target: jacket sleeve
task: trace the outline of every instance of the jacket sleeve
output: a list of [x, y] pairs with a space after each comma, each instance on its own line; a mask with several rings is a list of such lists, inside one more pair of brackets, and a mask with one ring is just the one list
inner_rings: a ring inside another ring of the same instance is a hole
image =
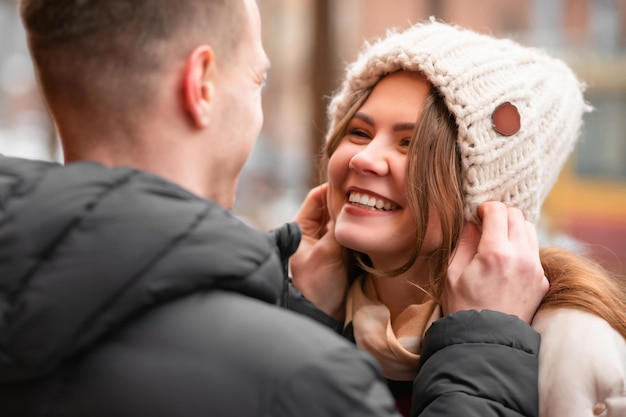
[[331, 329], [336, 333], [341, 334], [343, 327], [343, 321], [339, 321], [328, 315], [318, 308], [299, 291], [289, 280], [288, 291], [287, 296], [284, 303], [284, 307], [299, 314], [306, 316]]
[[518, 417], [538, 417], [538, 359], [540, 336], [530, 326], [514, 316], [487, 310], [480, 311], [464, 311], [444, 317], [433, 324], [426, 334], [423, 344], [419, 371], [414, 383], [411, 416], [416, 417], [486, 417], [495, 416]]
[[301, 238], [301, 229], [297, 223], [290, 222], [268, 232], [268, 237], [270, 241], [275, 247], [277, 253], [281, 260], [283, 268], [283, 276], [284, 284], [280, 302], [281, 306], [287, 309], [310, 318], [333, 330], [338, 333], [341, 333], [343, 326], [343, 322], [334, 319], [319, 309], [309, 300], [294, 286], [288, 270], [288, 262], [289, 258], [298, 248]]

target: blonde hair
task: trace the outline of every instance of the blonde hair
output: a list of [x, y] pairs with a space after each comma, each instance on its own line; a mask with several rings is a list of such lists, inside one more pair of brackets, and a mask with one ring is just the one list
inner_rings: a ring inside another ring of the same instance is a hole
[[[429, 263], [431, 268], [430, 279], [424, 290], [440, 303], [449, 264], [455, 249], [463, 224], [463, 195], [461, 183], [461, 159], [457, 144], [457, 128], [454, 117], [447, 108], [444, 100], [435, 87], [431, 87], [431, 91], [420, 116], [409, 147], [407, 169], [407, 199], [417, 224], [415, 252], [406, 264], [392, 271], [379, 271], [374, 269], [363, 255], [346, 248], [346, 259], [350, 281], [365, 272], [386, 276], [395, 276], [407, 270], [415, 262], [425, 236], [431, 210], [438, 214], [442, 236], [441, 244], [430, 256]], [[557, 247], [549, 247], [540, 249], [541, 262], [546, 276], [550, 283], [550, 288], [539, 308], [571, 307], [597, 315], [606, 321], [626, 339], [626, 284], [599, 264], [588, 258]], [[359, 92], [351, 98], [348, 112], [335, 126], [334, 131], [329, 134], [324, 151], [323, 172], [324, 176], [329, 159], [345, 136], [348, 123], [369, 96], [373, 87]]]

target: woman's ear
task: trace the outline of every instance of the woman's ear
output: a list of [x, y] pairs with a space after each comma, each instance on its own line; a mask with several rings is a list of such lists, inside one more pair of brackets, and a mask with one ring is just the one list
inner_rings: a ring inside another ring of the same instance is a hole
[[208, 46], [204, 45], [196, 48], [189, 56], [186, 64], [184, 76], [184, 100], [186, 108], [197, 127], [202, 128], [206, 127], [210, 122], [210, 118], [211, 104], [213, 100], [214, 90], [213, 81], [211, 77], [212, 68], [214, 65], [214, 55], [213, 50]]

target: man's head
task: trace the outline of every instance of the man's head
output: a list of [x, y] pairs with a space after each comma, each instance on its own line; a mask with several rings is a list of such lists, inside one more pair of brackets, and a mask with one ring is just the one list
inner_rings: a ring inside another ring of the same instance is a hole
[[240, 43], [243, 22], [241, 1], [222, 0], [173, 2], [169, 0], [57, 0], [52, 2], [44, 0], [21, 0], [21, 11], [31, 50], [44, 93], [52, 105], [59, 99], [77, 106], [89, 106], [116, 107], [131, 112], [139, 106], [149, 105], [151, 98], [159, 87], [160, 74], [186, 57], [201, 41], [211, 45], [216, 55], [225, 60], [231, 59]]
[[[57, 0], [21, 0], [21, 12], [41, 87], [62, 139], [66, 161], [94, 159], [109, 165], [130, 165], [158, 173], [206, 197], [214, 198], [226, 206], [231, 206], [237, 178], [261, 126], [260, 90], [269, 64], [262, 46], [258, 10], [254, 0]], [[221, 178], [206, 178], [216, 171], [221, 171]], [[207, 149], [212, 155], [203, 155]]]

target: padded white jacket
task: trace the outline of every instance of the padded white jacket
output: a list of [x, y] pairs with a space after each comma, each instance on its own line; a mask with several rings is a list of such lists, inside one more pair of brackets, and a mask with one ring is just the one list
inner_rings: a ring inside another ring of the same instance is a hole
[[626, 340], [604, 320], [592, 314], [569, 308], [539, 310], [535, 317], [531, 326], [542, 336], [539, 358], [539, 379], [540, 417], [626, 417]]

